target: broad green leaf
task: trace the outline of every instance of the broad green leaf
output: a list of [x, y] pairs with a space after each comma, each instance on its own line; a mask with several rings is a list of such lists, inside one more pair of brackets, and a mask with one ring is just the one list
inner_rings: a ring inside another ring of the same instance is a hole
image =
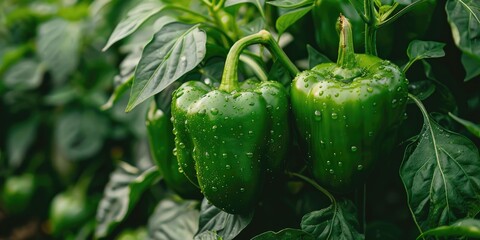
[[157, 13], [164, 9], [165, 5], [158, 1], [148, 1], [141, 3], [127, 13], [127, 16], [121, 20], [121, 22], [117, 25], [112, 33], [109, 38], [105, 46], [102, 50], [104, 51], [106, 50], [115, 43], [119, 41], [133, 33], [146, 21], [151, 17]]
[[258, 17], [244, 25], [240, 26], [240, 28], [244, 34], [245, 35], [249, 35], [254, 34], [259, 32], [260, 30], [265, 29], [266, 24], [264, 19], [260, 17]]
[[151, 42], [146, 45], [139, 63], [135, 72], [135, 76], [127, 109], [129, 111], [148, 98], [158, 93], [164, 89], [170, 84], [194, 68], [203, 60], [206, 50], [206, 34], [198, 28], [198, 24], [194, 26], [176, 22], [165, 25], [159, 32], [158, 30]]
[[60, 83], [66, 80], [67, 78], [77, 67], [79, 59], [79, 49], [81, 40], [82, 28], [80, 24], [66, 21], [61, 19], [54, 19], [41, 24], [38, 28], [37, 47], [37, 51], [41, 59], [53, 76], [56, 83]]
[[428, 58], [437, 58], [445, 56], [445, 53], [443, 49], [445, 45], [444, 43], [437, 42], [431, 41], [427, 41], [413, 40], [409, 45], [407, 49], [407, 54], [410, 60], [418, 60]]
[[458, 117], [449, 112], [449, 116], [459, 123], [463, 125], [468, 131], [475, 135], [475, 136], [480, 138], [480, 125], [475, 124], [471, 122]]
[[117, 102], [124, 93], [132, 86], [133, 80], [133, 76], [131, 76], [131, 77], [127, 79], [119, 85], [115, 87], [114, 91], [111, 95], [107, 102], [101, 106], [102, 111], [103, 110], [107, 110], [111, 108], [115, 102]]
[[143, 192], [160, 178], [160, 174], [156, 166], [150, 168], [143, 172], [136, 168], [123, 162], [121, 162], [117, 169], [112, 173], [104, 191], [104, 195], [99, 204], [96, 215], [97, 225], [95, 232], [95, 238], [102, 238], [108, 236], [115, 228], [119, 224], [126, 218], [137, 202], [140, 198]]
[[178, 202], [168, 199], [164, 199], [158, 203], [153, 214], [150, 217], [148, 223], [148, 231], [150, 239], [154, 240], [173, 239], [192, 239], [198, 229], [198, 225], [199, 211], [194, 208], [198, 205], [196, 201], [188, 201]]
[[432, 236], [437, 238], [440, 237], [453, 237], [451, 236], [463, 237], [480, 238], [480, 220], [468, 218], [469, 219], [463, 219], [456, 222], [449, 226], [441, 226], [427, 231], [420, 235], [417, 239], [424, 239], [424, 237]]
[[308, 59], [309, 64], [309, 68], [312, 68], [322, 63], [328, 63], [332, 62], [328, 57], [323, 54], [319, 52], [310, 45], [307, 45]]
[[270, 1], [266, 3], [280, 8], [293, 9], [301, 7], [308, 5], [311, 5], [315, 2], [312, 0], [273, 0], [275, 1]]
[[413, 63], [419, 60], [429, 58], [437, 58], [445, 56], [445, 53], [443, 49], [446, 44], [438, 42], [431, 41], [427, 41], [413, 40], [409, 45], [407, 49], [407, 54], [409, 58], [409, 62], [404, 66], [403, 71], [406, 72]]
[[202, 202], [200, 214], [199, 229], [195, 236], [195, 240], [198, 240], [198, 237], [203, 233], [207, 231], [215, 232], [224, 240], [231, 240], [235, 238], [251, 221], [253, 217], [253, 213], [246, 215], [237, 215], [231, 214], [224, 212], [218, 208], [208, 202], [209, 201], [205, 198]]
[[[477, 64], [476, 69], [480, 68], [480, 64], [478, 64], [480, 60], [480, 3], [476, 0], [447, 0], [445, 8], [446, 9], [448, 21], [450, 25], [454, 41], [461, 51], [469, 57], [475, 59]], [[464, 64], [465, 69], [469, 72], [474, 71], [472, 67]]]
[[271, 80], [277, 81], [281, 83], [285, 86], [291, 84], [292, 80], [292, 79], [282, 63], [279, 62], [281, 61], [275, 61], [272, 66], [270, 70], [268, 75], [268, 79]]
[[202, 233], [195, 237], [195, 240], [221, 240], [223, 239], [214, 232], [210, 231], [206, 231]]
[[264, 8], [265, 2], [265, 0], [226, 0], [224, 6], [227, 7], [233, 6], [239, 4], [246, 3], [250, 3], [255, 5], [255, 6], [258, 10], [263, 18], [265, 18]]
[[411, 94], [415, 95], [418, 99], [423, 100], [427, 99], [429, 97], [435, 92], [436, 88], [436, 86], [433, 81], [429, 80], [420, 80], [413, 82], [409, 82], [408, 86], [408, 90]]
[[314, 240], [315, 238], [311, 235], [308, 233], [298, 229], [294, 229], [288, 228], [282, 230], [278, 232], [269, 231], [256, 236], [250, 240], [289, 240], [293, 239], [304, 240]]
[[15, 169], [21, 165], [24, 159], [28, 149], [34, 141], [36, 136], [37, 130], [40, 120], [37, 115], [23, 122], [18, 122], [11, 127], [8, 131], [6, 139], [6, 149], [9, 159], [9, 166]]
[[75, 111], [67, 112], [61, 115], [56, 123], [55, 136], [55, 141], [61, 153], [62, 153], [70, 160], [83, 160], [94, 155], [101, 149], [108, 130], [108, 123], [104, 116], [90, 110], [91, 111]]
[[349, 240], [354, 239], [359, 240], [364, 239], [364, 235], [359, 233], [357, 229], [359, 224], [356, 215], [356, 211], [355, 207], [351, 201], [345, 200], [331, 205], [329, 207], [316, 211], [314, 211], [303, 216], [301, 223], [302, 230], [312, 235], [319, 240]]
[[46, 105], [59, 106], [65, 105], [78, 98], [79, 92], [78, 94], [78, 89], [71, 85], [67, 85], [65, 86], [59, 87], [52, 90], [49, 94], [44, 97], [44, 102]]
[[424, 123], [422, 131], [417, 137], [416, 141], [407, 146], [400, 172], [401, 178], [406, 189], [409, 208], [420, 231], [425, 231], [441, 225], [448, 225], [462, 218], [475, 216], [480, 210], [480, 158], [477, 147], [466, 137], [446, 130], [430, 118], [427, 112], [419, 100], [412, 97], [421, 110], [424, 118]]
[[5, 74], [4, 83], [7, 87], [19, 90], [26, 90], [33, 89], [37, 88], [41, 84], [43, 77], [44, 69], [42, 65], [36, 61], [32, 59], [26, 59], [17, 63], [11, 67], [9, 69]]
[[480, 75], [480, 59], [476, 59], [466, 54], [462, 54], [461, 61], [464, 68], [466, 72], [466, 77], [465, 75], [464, 81], [468, 81]]
[[[25, 43], [23, 44], [1, 48], [0, 53], [0, 76], [4, 74], [4, 72], [8, 70], [12, 65], [16, 63], [28, 52], [32, 49], [34, 44], [29, 43]], [[1, 24], [0, 26], [0, 31], [1, 29]]]
[[289, 27], [301, 18], [310, 11], [313, 7], [314, 6], [308, 6], [306, 7], [298, 8], [291, 11], [287, 12], [279, 17], [276, 22], [276, 28], [280, 35]]

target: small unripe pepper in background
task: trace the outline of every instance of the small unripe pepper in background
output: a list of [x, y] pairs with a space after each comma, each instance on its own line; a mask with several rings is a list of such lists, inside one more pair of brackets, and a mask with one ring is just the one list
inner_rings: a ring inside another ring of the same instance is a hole
[[389, 152], [393, 147], [397, 129], [403, 120], [407, 99], [407, 87], [408, 83], [398, 66], [374, 56], [354, 53], [351, 26], [349, 21], [342, 15], [337, 23], [340, 30], [340, 42], [337, 63], [326, 63], [318, 65], [297, 75], [292, 84], [291, 93], [292, 109], [301, 138], [306, 144], [307, 158], [310, 169], [315, 179], [321, 184], [332, 190], [339, 192], [345, 192], [362, 183], [365, 176], [371, 169], [376, 161], [387, 158]]
[[19, 176], [14, 176], [7, 179], [4, 186], [1, 197], [2, 204], [6, 211], [10, 214], [20, 214], [25, 212], [32, 203], [32, 202], [36, 188], [36, 180], [33, 174], [26, 173]]
[[185, 198], [201, 198], [200, 190], [194, 185], [193, 185], [185, 175], [179, 171], [179, 164], [176, 157], [173, 152], [174, 146], [174, 142], [173, 127], [170, 121], [170, 115], [158, 108], [155, 103], [152, 103], [148, 112], [147, 111], [146, 125], [152, 158], [160, 171], [167, 186], [182, 197]]
[[287, 58], [268, 32], [260, 31], [259, 33], [248, 36], [235, 43], [227, 57], [221, 84], [217, 90], [199, 82], [193, 81], [184, 83], [174, 94], [172, 101], [172, 110], [173, 122], [175, 130], [177, 154], [180, 164], [187, 176], [195, 170], [199, 185], [206, 198], [215, 206], [227, 212], [235, 214], [252, 211], [258, 199], [266, 178], [278, 175], [283, 169], [286, 147], [289, 139], [288, 116], [288, 92], [281, 83], [273, 81], [265, 81], [261, 82], [250, 80], [239, 83], [237, 71], [238, 61], [241, 52], [248, 45], [258, 43], [264, 44], [275, 53], [282, 54], [279, 58], [291, 72], [297, 72], [296, 67], [290, 62], [285, 64]]

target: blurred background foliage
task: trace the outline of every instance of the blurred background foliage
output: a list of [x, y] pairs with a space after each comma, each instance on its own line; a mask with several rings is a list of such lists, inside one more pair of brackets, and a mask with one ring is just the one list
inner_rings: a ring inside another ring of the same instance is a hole
[[[133, 35], [105, 52], [101, 51], [116, 25], [139, 0], [37, 0], [3, 0], [0, 4], [0, 188], [2, 192], [0, 202], [0, 239], [90, 239], [95, 229], [95, 216], [101, 197], [121, 185], [107, 185], [110, 179], [133, 179], [138, 176], [134, 170], [145, 170], [152, 166], [149, 153], [144, 119], [148, 104], [141, 104], [131, 112], [125, 113], [128, 97], [125, 93], [109, 110], [101, 110], [115, 88], [131, 78], [141, 55], [142, 49], [155, 31], [155, 23], [148, 23]], [[478, 140], [445, 114], [451, 112], [465, 119], [480, 120], [480, 95], [478, 91], [478, 77], [467, 82], [463, 81], [466, 74], [460, 60], [462, 52], [454, 45], [443, 3], [433, 8], [431, 23], [421, 29], [422, 34], [405, 38], [393, 37], [398, 26], [407, 26], [406, 18], [401, 18], [397, 24], [379, 31], [379, 55], [402, 66], [408, 59], [405, 50], [411, 40], [418, 39], [446, 42], [446, 57], [414, 65], [408, 75], [411, 91], [426, 92], [426, 106], [443, 125], [468, 136], [478, 144]], [[403, 147], [399, 147], [392, 155], [392, 164], [381, 166], [387, 169], [371, 177], [372, 187], [368, 191], [371, 195], [367, 207], [369, 225], [367, 231], [375, 233], [383, 229], [409, 237], [416, 236], [416, 230], [405, 202], [405, 193], [399, 177], [388, 175], [397, 172], [403, 155]], [[312, 20], [317, 12], [308, 14], [288, 29], [289, 44], [284, 48], [288, 55], [303, 69], [308, 68], [308, 61], [318, 50], [333, 60], [336, 53], [323, 49], [322, 28]], [[296, 190], [273, 206], [284, 209], [289, 213], [274, 219], [255, 219], [256, 227], [267, 221], [278, 229], [296, 224], [304, 213], [324, 207], [325, 199], [307, 186], [300, 188], [301, 183], [291, 182], [288, 187]], [[142, 240], [146, 233], [145, 229], [162, 193], [160, 184], [158, 189], [153, 188], [141, 197], [128, 218], [111, 235], [118, 239], [130, 239], [133, 234]], [[422, 118], [415, 106], [410, 106], [401, 140], [407, 139], [420, 131]], [[266, 4], [267, 25], [271, 26], [282, 12]], [[164, 199], [156, 209], [174, 204]], [[219, 75], [218, 67], [223, 63], [208, 65]], [[105, 211], [120, 211], [111, 205]], [[130, 164], [122, 167], [118, 167], [120, 161]], [[409, 230], [402, 233], [398, 226]], [[304, 31], [316, 27], [316, 31]]]

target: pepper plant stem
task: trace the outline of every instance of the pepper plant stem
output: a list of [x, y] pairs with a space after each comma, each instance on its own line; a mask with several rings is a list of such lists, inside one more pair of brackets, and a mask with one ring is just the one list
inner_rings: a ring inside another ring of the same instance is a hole
[[221, 83], [218, 89], [230, 92], [236, 89], [238, 85], [238, 76], [237, 72], [239, 57], [242, 52], [247, 46], [255, 44], [261, 44], [266, 46], [272, 54], [272, 55], [277, 56], [279, 61], [283, 64], [292, 76], [295, 76], [299, 71], [295, 65], [291, 61], [285, 53], [274, 39], [272, 35], [268, 31], [262, 30], [257, 33], [247, 36], [239, 40], [233, 45], [228, 54], [225, 65]]
[[375, 14], [375, 8], [374, 1], [372, 0], [364, 0], [365, 12], [366, 17], [369, 21], [365, 23], [365, 53], [371, 55], [377, 56], [376, 41], [376, 35], [377, 27], [376, 29], [377, 20]]

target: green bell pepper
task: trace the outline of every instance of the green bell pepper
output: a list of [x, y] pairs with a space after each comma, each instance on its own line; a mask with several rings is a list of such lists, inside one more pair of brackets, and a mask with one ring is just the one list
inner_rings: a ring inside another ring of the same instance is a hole
[[396, 131], [403, 119], [407, 100], [407, 88], [408, 82], [400, 69], [392, 63], [374, 56], [354, 53], [351, 25], [345, 17], [341, 16], [338, 23], [340, 30], [340, 40], [337, 63], [324, 63], [298, 74], [292, 83], [291, 94], [292, 108], [300, 135], [307, 146], [307, 160], [314, 177], [318, 182], [335, 191], [340, 192], [348, 191], [357, 184], [362, 184], [362, 180], [380, 158], [384, 158], [393, 145]]
[[51, 231], [53, 235], [59, 236], [68, 232], [76, 232], [86, 223], [93, 213], [93, 206], [89, 202], [85, 194], [81, 188], [75, 188], [75, 187], [64, 192], [57, 194], [52, 200], [49, 213], [49, 219]]
[[187, 198], [200, 198], [201, 196], [199, 189], [189, 181], [185, 175], [179, 171], [179, 165], [177, 159], [173, 152], [174, 146], [174, 142], [173, 127], [170, 121], [170, 115], [157, 108], [156, 104], [153, 102], [147, 114], [146, 121], [146, 126], [148, 134], [148, 138], [152, 157], [168, 187], [177, 193], [182, 197]]
[[16, 215], [20, 214], [25, 213], [32, 202], [35, 193], [36, 187], [36, 181], [35, 176], [29, 173], [28, 173], [17, 176], [14, 176], [7, 179], [4, 186], [1, 197], [3, 206], [9, 214], [12, 214]]
[[257, 201], [266, 177], [273, 177], [281, 173], [284, 163], [284, 156], [289, 138], [288, 117], [288, 93], [281, 83], [273, 81], [267, 81], [261, 82], [250, 80], [239, 83], [237, 73], [238, 59], [243, 49], [248, 45], [256, 43], [261, 43], [267, 46], [270, 50], [280, 54], [279, 60], [284, 62], [290, 71], [296, 73], [296, 68], [288, 59], [269, 33], [264, 31], [245, 37], [234, 44], [227, 57], [221, 84], [217, 90], [197, 81], [185, 82], [174, 94], [172, 102], [172, 118], [175, 131], [177, 155], [184, 171], [192, 179], [195, 172], [200, 187], [204, 195], [212, 204], [221, 209], [232, 214], [245, 213], [252, 210]]

